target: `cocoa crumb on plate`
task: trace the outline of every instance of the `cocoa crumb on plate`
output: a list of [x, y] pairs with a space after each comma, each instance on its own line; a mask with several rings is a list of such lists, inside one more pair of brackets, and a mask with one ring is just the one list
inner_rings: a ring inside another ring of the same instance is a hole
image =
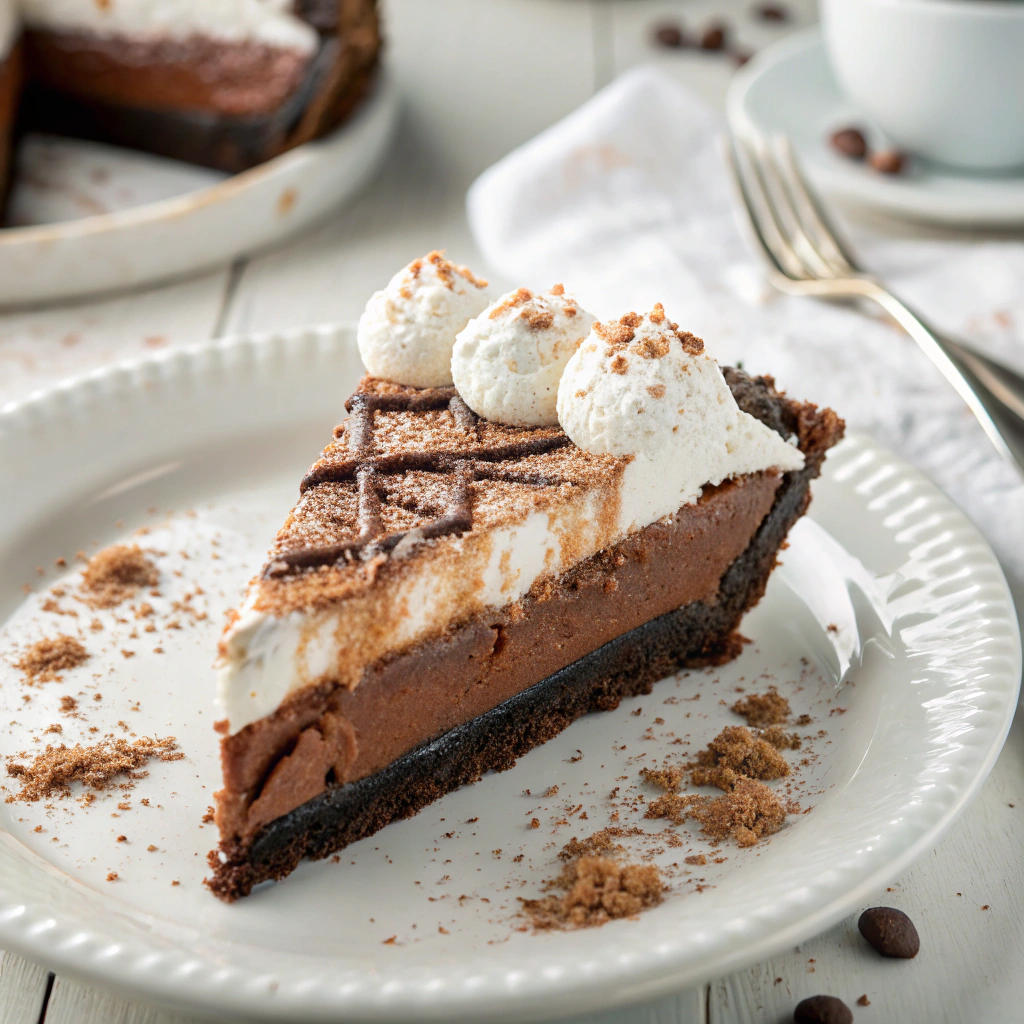
[[61, 680], [63, 672], [75, 668], [84, 663], [91, 656], [80, 640], [66, 634], [59, 634], [54, 637], [41, 639], [28, 648], [13, 666], [22, 672], [27, 683], [31, 684]]
[[536, 900], [521, 900], [523, 909], [536, 930], [585, 928], [603, 925], [614, 919], [633, 916], [661, 902], [665, 887], [657, 866], [631, 863], [622, 864], [608, 857], [586, 855], [568, 864], [550, 887], [564, 891], [562, 895], [551, 894]]
[[791, 712], [789, 701], [777, 692], [777, 687], [771, 686], [765, 694], [752, 694], [735, 702], [731, 707], [732, 711], [746, 719], [748, 726], [755, 728], [763, 728], [768, 726], [784, 724], [789, 719]]
[[782, 778], [790, 774], [790, 767], [772, 744], [754, 736], [749, 729], [739, 726], [725, 727], [711, 742], [706, 749], [698, 753], [696, 759], [690, 766], [693, 785], [711, 785], [729, 792], [734, 789], [740, 777], [744, 776], [759, 780], [772, 780]]
[[717, 842], [732, 837], [740, 847], [753, 846], [761, 839], [778, 831], [784, 823], [789, 808], [762, 782], [740, 775], [731, 791], [720, 797], [712, 798], [696, 795], [668, 794], [651, 802], [645, 813], [646, 818], [666, 818], [681, 825], [688, 816], [701, 823], [701, 832]]
[[82, 599], [89, 607], [106, 609], [114, 607], [131, 598], [142, 588], [156, 586], [159, 581], [159, 571], [149, 555], [137, 545], [113, 545], [100, 551], [89, 560], [83, 570], [80, 590]]
[[166, 761], [183, 759], [184, 754], [178, 752], [174, 736], [160, 739], [144, 737], [131, 742], [121, 739], [101, 742], [92, 746], [48, 746], [27, 765], [18, 763], [16, 758], [9, 759], [7, 770], [9, 776], [20, 779], [22, 787], [19, 794], [6, 797], [7, 802], [22, 801], [33, 802], [50, 796], [67, 797], [71, 795], [70, 784], [77, 782], [94, 791], [106, 790], [117, 776], [124, 776], [129, 780], [121, 787], [131, 789], [135, 781], [148, 774], [139, 770], [153, 757]]

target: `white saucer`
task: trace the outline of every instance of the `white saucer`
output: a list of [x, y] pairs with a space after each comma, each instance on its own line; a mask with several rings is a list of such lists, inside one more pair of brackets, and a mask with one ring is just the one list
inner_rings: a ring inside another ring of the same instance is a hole
[[355, 114], [331, 134], [296, 148], [242, 173], [229, 176], [149, 155], [92, 143], [46, 137], [28, 137], [17, 158], [21, 180], [15, 179], [9, 213], [16, 226], [0, 230], [0, 307], [79, 297], [150, 284], [221, 265], [316, 222], [359, 190], [385, 155], [397, 117], [397, 90], [384, 70]]
[[828, 196], [905, 218], [969, 227], [1010, 227], [1024, 224], [1024, 174], [1001, 176], [969, 175], [914, 158], [903, 175], [889, 176], [878, 174], [861, 162], [849, 160], [833, 151], [827, 143], [828, 134], [837, 128], [855, 125], [867, 127], [869, 138], [881, 143], [883, 133], [841, 95], [828, 63], [819, 29], [812, 29], [797, 34], [762, 51], [735, 76], [727, 97], [727, 112], [732, 129], [739, 134], [786, 134], [791, 138], [814, 183]]
[[[287, 1021], [536, 1020], [652, 999], [768, 957], [830, 927], [928, 850], [973, 797], [996, 759], [1016, 705], [1021, 661], [1016, 617], [1000, 567], [976, 529], [930, 482], [872, 442], [854, 437], [834, 451], [762, 601], [742, 623], [751, 642], [729, 666], [678, 674], [612, 711], [587, 716], [501, 774], [491, 774], [327, 860], [309, 864], [233, 905], [220, 904], [201, 884], [217, 830], [202, 816], [220, 782], [211, 661], [221, 626], [297, 494], [299, 477], [321, 448], [361, 372], [352, 328], [327, 327], [222, 341], [101, 370], [0, 411], [0, 755], [114, 735], [176, 736], [185, 760], [151, 763], [131, 793], [102, 792], [89, 807], [72, 800], [6, 803], [18, 781], [0, 779], [0, 947], [137, 997], [201, 1013]], [[743, 851], [730, 842], [713, 849], [693, 828], [643, 818], [641, 768], [667, 757], [680, 762], [738, 717], [728, 710], [739, 689], [759, 692], [772, 683], [810, 718], [796, 776], [777, 784], [807, 808], [768, 841]], [[643, 846], [669, 874], [671, 893], [644, 916], [585, 931], [532, 934], [523, 928], [517, 898], [541, 895], [543, 880], [559, 873], [561, 845], [609, 825], [618, 786], [622, 825], [658, 834]], [[74, 552], [131, 538], [155, 554], [163, 576], [149, 616], [85, 609], [69, 591], [57, 602], [78, 617], [43, 605], [53, 585], [77, 580]], [[92, 657], [60, 681], [25, 686], [13, 651], [57, 632], [80, 634]], [[832, 635], [866, 641], [842, 690], [814, 662]], [[80, 718], [59, 711], [65, 694], [78, 699]], [[802, 605], [793, 595], [799, 580], [816, 588]], [[685, 865], [684, 857], [702, 852], [706, 865]]]

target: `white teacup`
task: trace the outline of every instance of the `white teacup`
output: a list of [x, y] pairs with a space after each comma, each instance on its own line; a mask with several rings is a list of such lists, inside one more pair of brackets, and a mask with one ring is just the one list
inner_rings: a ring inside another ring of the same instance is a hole
[[972, 170], [1006, 170], [1024, 167], [1024, 2], [1020, 0], [821, 0], [821, 17], [826, 47], [841, 90], [876, 122], [898, 147], [942, 163]]

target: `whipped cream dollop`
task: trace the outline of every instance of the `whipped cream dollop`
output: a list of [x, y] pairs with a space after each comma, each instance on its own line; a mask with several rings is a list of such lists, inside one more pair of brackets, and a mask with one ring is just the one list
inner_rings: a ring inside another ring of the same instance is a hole
[[392, 278], [387, 287], [370, 298], [358, 324], [357, 341], [363, 362], [371, 375], [418, 388], [452, 385], [452, 352], [457, 334], [489, 305], [486, 281], [475, 277], [471, 271], [446, 259], [442, 252], [435, 251], [411, 263]]
[[805, 459], [800, 451], [754, 417], [740, 410], [716, 361], [705, 352], [702, 340], [670, 323], [660, 303], [648, 315], [628, 314], [616, 322], [595, 323], [588, 337], [567, 363], [559, 385], [557, 404], [558, 422], [576, 445], [595, 454], [609, 454], [657, 464], [664, 478], [662, 484], [678, 495], [680, 505], [697, 500], [705, 483], [716, 484], [730, 477], [771, 468], [787, 471], [802, 468]]
[[451, 360], [452, 379], [464, 402], [482, 418], [514, 426], [545, 426], [558, 424], [556, 407], [559, 381], [565, 367], [596, 319], [556, 284], [548, 294], [536, 294], [523, 287], [504, 295], [464, 327], [457, 337]]

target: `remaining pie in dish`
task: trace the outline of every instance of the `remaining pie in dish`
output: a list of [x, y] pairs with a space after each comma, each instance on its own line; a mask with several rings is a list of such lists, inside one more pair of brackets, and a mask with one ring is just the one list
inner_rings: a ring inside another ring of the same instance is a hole
[[484, 282], [434, 252], [406, 268], [372, 298], [360, 323], [359, 344], [369, 374], [345, 405], [351, 414], [301, 482], [301, 495], [223, 636], [219, 657], [224, 789], [216, 796], [221, 849], [211, 854], [211, 890], [227, 901], [247, 894], [257, 882], [286, 876], [303, 857], [322, 858], [493, 770], [502, 770], [589, 711], [607, 709], [683, 667], [721, 661], [737, 654], [740, 618], [760, 599], [787, 532], [809, 505], [809, 486], [844, 427], [834, 412], [785, 398], [769, 379], [718, 366], [698, 339], [670, 322], [662, 309], [599, 324], [558, 286], [543, 295], [520, 289], [491, 302]]
[[234, 172], [240, 171], [331, 130], [351, 112], [368, 89], [380, 46], [375, 0], [0, 0], [0, 200], [6, 188], [7, 156], [14, 127], [94, 139]]

